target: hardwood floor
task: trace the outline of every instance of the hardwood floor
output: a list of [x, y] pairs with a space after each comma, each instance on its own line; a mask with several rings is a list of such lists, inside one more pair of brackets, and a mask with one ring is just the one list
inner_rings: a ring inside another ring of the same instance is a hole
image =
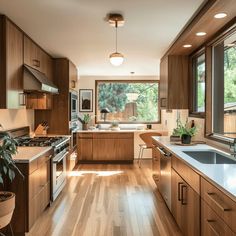
[[144, 161], [140, 170], [137, 164], [131, 165], [102, 165], [98, 164], [86, 165], [81, 165], [74, 171], [70, 172], [67, 185], [56, 201], [42, 215], [27, 235], [32, 236], [54, 235], [55, 236], [133, 236], [149, 236], [181, 235], [178, 228], [155, 186], [152, 176], [152, 166], [151, 161]]

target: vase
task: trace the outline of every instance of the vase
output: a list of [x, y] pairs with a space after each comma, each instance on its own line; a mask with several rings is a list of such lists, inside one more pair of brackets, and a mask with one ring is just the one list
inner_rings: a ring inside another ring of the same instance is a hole
[[181, 140], [182, 144], [190, 144], [191, 142], [191, 135], [184, 134], [181, 136]]
[[0, 229], [4, 228], [6, 226], [10, 223], [14, 210], [15, 206], [15, 194], [11, 192], [0, 192]]
[[82, 129], [84, 130], [88, 130], [88, 124], [82, 124]]

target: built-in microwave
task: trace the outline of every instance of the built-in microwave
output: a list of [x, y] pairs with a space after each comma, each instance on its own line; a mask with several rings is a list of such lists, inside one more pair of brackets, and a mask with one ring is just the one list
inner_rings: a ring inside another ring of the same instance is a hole
[[78, 96], [77, 92], [73, 91], [74, 92], [70, 92], [70, 121], [75, 120], [78, 118]]

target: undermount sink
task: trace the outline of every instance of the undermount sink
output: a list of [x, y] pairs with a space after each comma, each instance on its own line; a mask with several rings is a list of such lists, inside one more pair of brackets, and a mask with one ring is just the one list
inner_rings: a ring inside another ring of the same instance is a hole
[[209, 150], [211, 151], [182, 151], [186, 154], [197, 161], [204, 164], [236, 164], [236, 160], [233, 160], [226, 156], [222, 154], [221, 154], [214, 150]]

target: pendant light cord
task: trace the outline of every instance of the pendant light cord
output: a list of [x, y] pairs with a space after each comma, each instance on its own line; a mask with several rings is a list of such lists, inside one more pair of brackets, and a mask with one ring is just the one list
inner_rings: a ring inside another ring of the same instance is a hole
[[115, 21], [116, 35], [116, 54], [117, 52], [117, 31], [118, 23], [119, 22]]

